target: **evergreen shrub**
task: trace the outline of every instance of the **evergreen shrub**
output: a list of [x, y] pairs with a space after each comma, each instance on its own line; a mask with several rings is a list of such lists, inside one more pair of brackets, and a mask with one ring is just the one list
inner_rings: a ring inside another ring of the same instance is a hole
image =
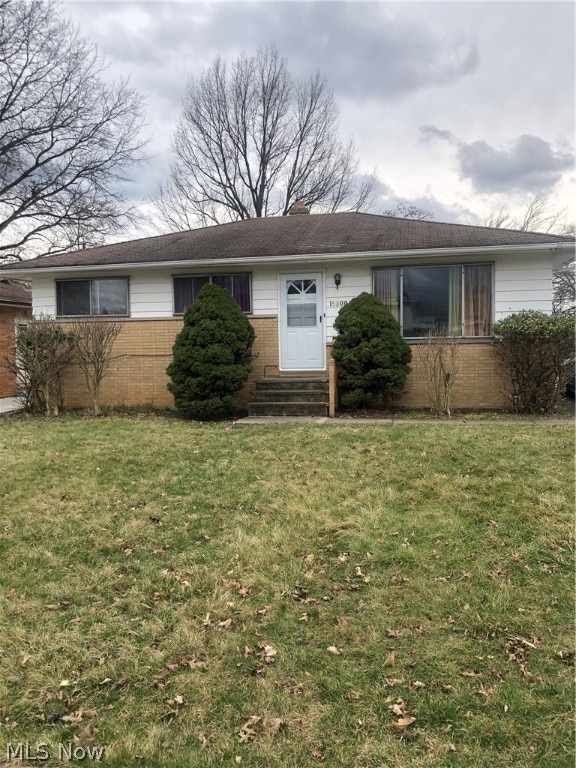
[[368, 403], [373, 397], [383, 398], [387, 396], [400, 394], [404, 388], [407, 376], [410, 371], [411, 349], [401, 336], [399, 323], [374, 295], [365, 292], [354, 298], [340, 310], [333, 325], [339, 334], [333, 342], [332, 355], [337, 364], [337, 377], [341, 406], [351, 409], [359, 408]]
[[196, 300], [187, 310], [184, 316], [184, 324], [175, 341], [173, 348], [173, 359], [166, 371], [171, 380], [168, 384], [169, 391], [173, 394], [178, 412], [187, 419], [208, 420], [223, 418], [232, 414], [235, 410], [234, 395], [244, 384], [251, 370], [250, 353], [254, 337], [254, 329], [228, 290], [213, 284], [206, 284], [200, 290]]

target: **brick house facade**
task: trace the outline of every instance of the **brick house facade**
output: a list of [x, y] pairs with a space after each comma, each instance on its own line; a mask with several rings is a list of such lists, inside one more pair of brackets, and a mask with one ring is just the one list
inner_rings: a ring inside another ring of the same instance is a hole
[[31, 291], [22, 286], [0, 281], [0, 398], [15, 396], [17, 388], [15, 375], [6, 365], [7, 361], [13, 362], [15, 333], [17, 322], [32, 316], [32, 298]]
[[[553, 268], [574, 257], [574, 240], [569, 237], [354, 213], [337, 213], [254, 219], [50, 256], [0, 268], [0, 273], [32, 280], [34, 313], [56, 316], [65, 322], [79, 315], [114, 316], [123, 326], [113, 353], [117, 358], [101, 390], [101, 404], [170, 406], [174, 403], [166, 387], [166, 370], [185, 309], [205, 282], [214, 282], [230, 290], [256, 330], [252, 376], [238, 398], [241, 405], [249, 404], [258, 379], [330, 376], [330, 350], [335, 334], [333, 323], [340, 308], [361, 291], [374, 292], [398, 319], [402, 334], [413, 349], [412, 371], [404, 394], [393, 404], [409, 407], [427, 407], [426, 383], [416, 350], [430, 328], [443, 327], [461, 339], [461, 363], [452, 405], [458, 408], [496, 408], [504, 406], [503, 383], [493, 355], [491, 323], [523, 308], [552, 312]], [[64, 380], [65, 405], [74, 406], [89, 404], [83, 377], [73, 369]]]

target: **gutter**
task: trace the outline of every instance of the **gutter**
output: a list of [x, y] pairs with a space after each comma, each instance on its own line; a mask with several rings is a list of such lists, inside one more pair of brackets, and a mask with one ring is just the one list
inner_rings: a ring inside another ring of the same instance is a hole
[[[128, 271], [132, 270], [166, 268], [170, 269], [181, 268], [193, 269], [201, 267], [221, 267], [257, 264], [261, 265], [298, 263], [311, 261], [322, 262], [376, 260], [382, 261], [410, 258], [454, 257], [518, 253], [551, 251], [558, 258], [561, 251], [574, 251], [574, 243], [545, 243], [508, 246], [481, 246], [462, 248], [417, 249], [391, 251], [373, 251], [346, 253], [311, 253], [280, 256], [158, 261], [148, 262], [126, 262], [110, 264], [84, 264], [80, 265], [35, 267], [27, 270], [23, 268], [18, 269], [0, 268], [0, 276], [31, 279], [35, 276], [48, 275], [53, 273], [74, 272]], [[565, 261], [569, 258], [567, 252]]]

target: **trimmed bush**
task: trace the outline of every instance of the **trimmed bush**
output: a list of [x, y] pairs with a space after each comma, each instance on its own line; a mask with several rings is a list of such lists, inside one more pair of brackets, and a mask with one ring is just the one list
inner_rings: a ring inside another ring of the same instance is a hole
[[168, 389], [174, 396], [176, 408], [183, 417], [201, 420], [221, 419], [232, 414], [235, 408], [233, 395], [243, 386], [251, 370], [250, 352], [254, 337], [254, 331], [246, 316], [227, 290], [213, 284], [206, 284], [201, 289], [195, 302], [185, 311], [183, 328], [176, 338], [173, 348], [173, 360], [167, 368], [167, 373], [171, 380], [168, 384]]
[[550, 315], [534, 310], [525, 310], [507, 317], [495, 323], [493, 328], [496, 339], [494, 349], [508, 380], [507, 399], [513, 410], [519, 413], [551, 413], [556, 409], [565, 390], [567, 381], [573, 368], [575, 333], [573, 318], [563, 315]]
[[411, 349], [400, 335], [400, 326], [391, 314], [374, 295], [365, 292], [354, 298], [340, 310], [333, 325], [339, 334], [334, 340], [332, 355], [337, 364], [337, 373], [341, 405], [345, 408], [358, 408], [366, 404], [373, 398], [400, 394], [404, 388], [407, 376], [410, 371]]

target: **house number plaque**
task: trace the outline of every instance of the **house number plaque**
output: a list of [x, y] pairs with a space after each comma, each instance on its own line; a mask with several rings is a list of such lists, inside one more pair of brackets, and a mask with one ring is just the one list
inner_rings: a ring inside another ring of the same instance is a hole
[[333, 299], [328, 301], [328, 307], [331, 308], [340, 308], [347, 304], [348, 303], [348, 299]]

